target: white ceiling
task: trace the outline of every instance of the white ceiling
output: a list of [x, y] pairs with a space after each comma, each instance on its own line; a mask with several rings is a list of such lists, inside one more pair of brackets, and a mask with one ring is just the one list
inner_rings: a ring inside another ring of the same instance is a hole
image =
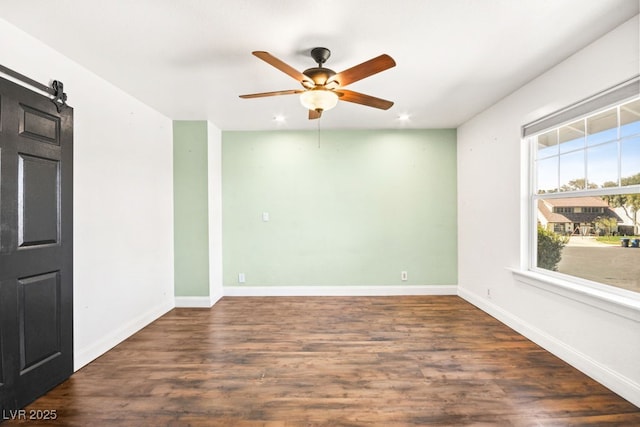
[[[386, 52], [398, 62], [396, 67], [350, 85], [350, 89], [396, 102], [387, 112], [343, 101], [322, 116], [321, 128], [454, 128], [639, 12], [639, 0], [363, 0], [55, 0], [0, 0], [0, 17], [26, 31], [172, 119], [208, 120], [224, 130], [315, 129], [318, 121], [309, 121], [296, 95], [244, 100], [237, 97], [241, 94], [301, 88], [295, 80], [250, 54], [253, 50], [265, 50], [301, 71], [315, 65], [308, 52], [317, 45], [330, 48], [333, 54], [325, 65], [338, 72]], [[409, 123], [401, 123], [396, 119], [402, 113], [411, 115]], [[285, 115], [286, 124], [274, 123], [274, 115]], [[64, 87], [73, 106], [73, 87]]]

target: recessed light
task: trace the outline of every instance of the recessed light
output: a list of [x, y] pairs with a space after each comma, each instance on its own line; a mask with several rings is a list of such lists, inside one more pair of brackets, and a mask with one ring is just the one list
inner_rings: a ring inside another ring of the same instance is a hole
[[398, 120], [402, 122], [406, 122], [410, 120], [411, 117], [410, 114], [407, 113], [403, 113], [398, 115]]
[[275, 121], [277, 123], [284, 123], [286, 122], [286, 118], [284, 115], [280, 114], [273, 116], [273, 121]]

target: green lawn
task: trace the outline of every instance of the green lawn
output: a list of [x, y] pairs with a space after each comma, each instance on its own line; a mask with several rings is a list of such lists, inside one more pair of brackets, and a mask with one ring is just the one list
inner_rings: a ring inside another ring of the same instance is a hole
[[634, 239], [640, 239], [640, 236], [597, 236], [596, 240], [603, 243], [610, 244], [620, 245], [621, 243], [621, 239], [623, 238], [627, 238], [631, 240]]

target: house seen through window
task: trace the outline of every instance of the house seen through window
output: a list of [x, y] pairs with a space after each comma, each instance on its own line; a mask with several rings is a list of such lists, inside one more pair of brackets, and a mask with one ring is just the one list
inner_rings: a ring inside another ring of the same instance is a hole
[[603, 285], [640, 293], [640, 98], [636, 96], [587, 114], [533, 135], [527, 135], [532, 154], [531, 223], [531, 269], [557, 273], [581, 279], [581, 283]]

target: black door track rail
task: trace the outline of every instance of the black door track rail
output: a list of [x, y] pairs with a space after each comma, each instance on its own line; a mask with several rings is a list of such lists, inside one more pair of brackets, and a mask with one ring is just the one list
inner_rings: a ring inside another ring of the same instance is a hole
[[35, 88], [45, 92], [54, 97], [51, 100], [55, 105], [58, 112], [60, 112], [63, 107], [67, 107], [66, 101], [67, 99], [67, 95], [64, 91], [63, 82], [56, 80], [53, 81], [51, 87], [47, 86], [8, 68], [0, 64], [0, 72], [6, 75], [14, 78]]

